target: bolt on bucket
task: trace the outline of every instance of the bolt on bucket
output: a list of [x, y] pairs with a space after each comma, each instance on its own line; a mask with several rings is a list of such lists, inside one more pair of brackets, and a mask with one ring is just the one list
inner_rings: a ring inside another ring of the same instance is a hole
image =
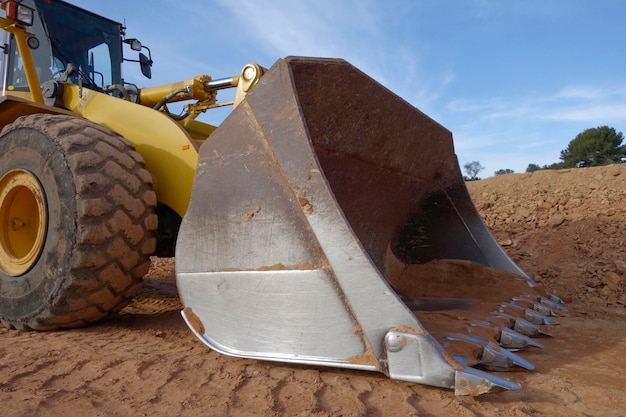
[[[290, 57], [278, 60], [201, 148], [191, 200], [180, 230], [176, 250], [177, 283], [184, 307], [183, 316], [194, 333], [209, 347], [224, 354], [257, 359], [378, 371], [396, 379], [455, 389], [457, 394], [473, 395], [499, 389], [517, 389], [520, 385], [469, 366], [499, 370], [525, 363], [499, 353], [498, 338], [517, 322], [540, 328], [526, 320], [525, 311], [499, 311], [499, 304], [515, 296], [538, 303], [548, 299], [531, 289], [532, 281], [504, 252], [482, 222], [468, 194], [454, 152], [451, 132], [343, 60]], [[461, 311], [464, 319], [450, 321], [441, 311]]]

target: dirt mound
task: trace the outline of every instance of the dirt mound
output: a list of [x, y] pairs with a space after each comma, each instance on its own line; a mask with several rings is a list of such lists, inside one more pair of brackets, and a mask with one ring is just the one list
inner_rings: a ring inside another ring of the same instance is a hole
[[[626, 382], [625, 288], [626, 258], [624, 254], [626, 203], [626, 164], [605, 167], [506, 175], [468, 183], [470, 193], [490, 229], [512, 257], [532, 277], [567, 300], [569, 316], [553, 329], [554, 337], [540, 339], [546, 348], [526, 350], [521, 356], [535, 364], [536, 372], [511, 372], [501, 375], [522, 384], [524, 389], [472, 398], [455, 397], [452, 392], [415, 384], [393, 381], [375, 373], [316, 367], [307, 367], [226, 357], [207, 349], [186, 327], [180, 315], [172, 259], [154, 259], [142, 293], [119, 316], [91, 327], [68, 331], [39, 333], [0, 329], [0, 398], [5, 416], [134, 416], [138, 415], [225, 416], [441, 416], [623, 416], [626, 404], [623, 393]], [[463, 262], [441, 262], [422, 267], [444, 270], [448, 276], [417, 287], [398, 277], [403, 290], [417, 296], [480, 299], [486, 292], [459, 290], [455, 283], [472, 280], [497, 295], [498, 273]], [[436, 325], [440, 312], [420, 312], [423, 322]]]
[[603, 305], [626, 304], [626, 258], [624, 254], [626, 209], [626, 164], [591, 168], [563, 170], [543, 170], [532, 173], [497, 176], [487, 180], [471, 182], [467, 184], [476, 206], [488, 227], [517, 263], [536, 280], [545, 284], [547, 288], [570, 301], [574, 300], [592, 304]]

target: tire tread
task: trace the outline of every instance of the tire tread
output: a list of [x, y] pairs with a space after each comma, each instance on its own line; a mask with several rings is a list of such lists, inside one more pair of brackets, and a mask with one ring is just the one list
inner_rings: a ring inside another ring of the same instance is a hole
[[3, 130], [2, 135], [14, 129], [33, 129], [42, 132], [57, 145], [72, 173], [76, 192], [75, 196], [77, 204], [75, 242], [67, 275], [61, 288], [35, 316], [15, 321], [1, 319], [6, 326], [21, 329], [47, 330], [82, 326], [100, 320], [122, 309], [140, 289], [143, 276], [150, 266], [150, 255], [155, 251], [157, 220], [155, 212], [156, 196], [152, 189], [152, 177], [146, 169], [140, 154], [136, 152], [132, 144], [115, 132], [82, 118], [62, 115], [35, 114], [21, 117]]

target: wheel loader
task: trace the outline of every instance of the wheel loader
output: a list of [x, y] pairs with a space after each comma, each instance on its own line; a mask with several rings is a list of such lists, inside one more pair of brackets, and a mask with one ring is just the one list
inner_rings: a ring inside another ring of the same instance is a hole
[[[122, 79], [121, 64], [132, 61], [149, 80], [153, 63], [150, 49], [126, 34], [123, 25], [59, 0], [3, 1], [2, 89], [0, 118], [0, 321], [11, 330], [54, 330], [89, 325], [120, 311], [138, 293], [153, 256], [175, 256], [177, 288], [183, 305], [182, 316], [192, 332], [211, 349], [227, 355], [271, 361], [376, 371], [393, 379], [452, 389], [459, 395], [477, 395], [492, 391], [520, 389], [519, 384], [489, 372], [534, 367], [513, 351], [542, 347], [535, 337], [549, 335], [548, 328], [563, 311], [562, 301], [544, 291], [505, 253], [483, 223], [465, 187], [449, 131], [344, 60], [286, 56], [267, 69], [255, 63], [246, 64], [237, 76], [215, 79], [205, 74], [169, 84], [141, 88]], [[202, 122], [199, 116], [225, 104], [233, 109], [218, 127]], [[217, 101], [218, 91], [235, 88], [234, 101]]]

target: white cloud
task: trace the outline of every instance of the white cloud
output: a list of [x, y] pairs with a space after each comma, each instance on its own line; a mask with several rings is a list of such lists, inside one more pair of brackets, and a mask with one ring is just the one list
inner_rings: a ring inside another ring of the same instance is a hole
[[584, 86], [566, 86], [560, 91], [555, 94], [555, 98], [560, 99], [597, 99], [606, 96], [607, 92], [602, 90], [602, 89]]
[[610, 104], [594, 103], [580, 106], [564, 107], [549, 109], [539, 114], [534, 115], [533, 118], [550, 121], [563, 121], [586, 122], [601, 124], [609, 124], [617, 122], [622, 122], [626, 121], [626, 102]]
[[592, 122], [605, 120], [613, 122], [626, 120], [626, 86], [611, 90], [582, 86], [568, 86], [553, 94], [545, 95], [503, 98], [499, 97], [479, 100], [457, 99], [451, 100], [445, 108], [452, 113], [465, 114], [473, 114], [472, 117], [482, 120], [507, 119], [518, 119], [523, 118], [529, 120]]
[[275, 1], [262, 4], [258, 2], [246, 1], [233, 2], [229, 1], [220, 2], [221, 7], [235, 17], [239, 30], [232, 34], [263, 48], [266, 54], [274, 55], [278, 54], [277, 58], [287, 55], [304, 55], [334, 57], [342, 57], [344, 52], [351, 49], [351, 44], [360, 44], [359, 38], [375, 38], [378, 24], [374, 14], [370, 13], [366, 3], [355, 1], [345, 1], [319, 0], [315, 2]]

